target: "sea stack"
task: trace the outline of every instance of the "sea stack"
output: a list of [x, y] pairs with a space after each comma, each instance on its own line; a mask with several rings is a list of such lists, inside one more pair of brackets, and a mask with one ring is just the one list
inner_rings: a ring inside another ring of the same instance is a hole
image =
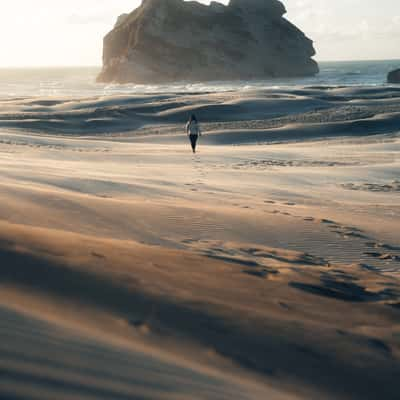
[[397, 69], [390, 72], [389, 73], [387, 79], [388, 83], [396, 83], [396, 84], [400, 83], [400, 69]]
[[132, 12], [119, 17], [112, 31], [104, 37], [103, 68], [98, 78], [99, 82], [140, 83], [164, 83], [178, 81], [245, 80], [278, 77], [292, 77], [311, 76], [319, 73], [318, 65], [312, 58], [315, 54], [313, 43], [304, 33], [283, 17], [286, 12], [284, 5], [278, 0], [231, 0], [228, 6], [212, 1], [209, 6], [194, 1], [186, 2], [182, 0], [143, 0], [140, 6]]

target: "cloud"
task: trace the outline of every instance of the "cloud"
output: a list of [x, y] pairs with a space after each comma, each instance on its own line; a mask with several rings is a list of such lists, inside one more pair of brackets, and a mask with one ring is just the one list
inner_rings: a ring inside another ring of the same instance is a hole
[[[5, 56], [0, 59], [0, 65], [58, 65], [101, 64], [102, 38], [113, 26], [118, 15], [131, 11], [140, 4], [140, 0], [71, 0], [67, 1], [41, 0], [2, 0], [2, 11], [0, 15], [0, 47]], [[315, 43], [318, 59], [393, 58], [399, 55], [398, 46], [400, 39], [400, 0], [283, 0], [288, 12], [286, 17], [306, 33]]]
[[349, 59], [360, 58], [364, 59], [379, 58], [397, 58], [399, 54], [394, 45], [400, 38], [400, 0], [376, 0], [369, 2], [362, 0], [321, 0], [317, 2], [313, 0], [285, 0], [288, 11], [287, 17], [304, 31], [314, 42], [317, 49], [317, 59]]
[[69, 24], [83, 25], [92, 24], [103, 24], [109, 22], [110, 18], [110, 17], [109, 13], [104, 13], [102, 14], [73, 14], [69, 15], [66, 19], [66, 22]]

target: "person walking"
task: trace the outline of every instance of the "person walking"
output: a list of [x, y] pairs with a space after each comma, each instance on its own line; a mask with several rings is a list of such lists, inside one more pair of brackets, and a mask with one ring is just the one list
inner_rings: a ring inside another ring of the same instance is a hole
[[189, 137], [191, 144], [193, 152], [194, 153], [196, 153], [196, 149], [197, 143], [199, 136], [201, 136], [201, 132], [199, 123], [195, 115], [193, 114], [188, 122], [186, 126], [186, 131]]

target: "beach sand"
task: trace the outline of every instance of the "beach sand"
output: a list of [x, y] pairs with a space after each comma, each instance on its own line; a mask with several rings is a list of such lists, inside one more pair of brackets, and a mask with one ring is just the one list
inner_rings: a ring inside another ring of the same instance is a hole
[[[0, 101], [0, 283], [0, 398], [14, 399], [398, 399], [400, 366], [400, 236], [400, 178], [400, 88], [388, 87], [299, 88], [217, 93], [161, 94], [91, 98], [14, 98]], [[200, 119], [204, 132], [197, 155], [192, 155], [183, 125], [193, 111]]]

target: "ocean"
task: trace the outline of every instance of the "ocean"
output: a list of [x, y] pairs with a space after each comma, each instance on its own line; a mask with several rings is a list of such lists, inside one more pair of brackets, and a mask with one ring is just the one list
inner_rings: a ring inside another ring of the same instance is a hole
[[374, 86], [385, 85], [387, 73], [391, 70], [400, 67], [400, 60], [376, 61], [320, 62], [320, 74], [314, 77], [302, 78], [225, 82], [190, 83], [186, 82], [164, 85], [142, 85], [128, 84], [124, 85], [110, 84], [96, 84], [96, 77], [100, 70], [100, 67], [36, 68], [14, 68], [0, 69], [0, 98], [7, 98], [41, 96], [51, 96], [84, 97], [120, 94], [128, 94], [173, 92], [177, 93], [260, 89], [267, 88], [318, 86], [338, 86], [345, 85]]

